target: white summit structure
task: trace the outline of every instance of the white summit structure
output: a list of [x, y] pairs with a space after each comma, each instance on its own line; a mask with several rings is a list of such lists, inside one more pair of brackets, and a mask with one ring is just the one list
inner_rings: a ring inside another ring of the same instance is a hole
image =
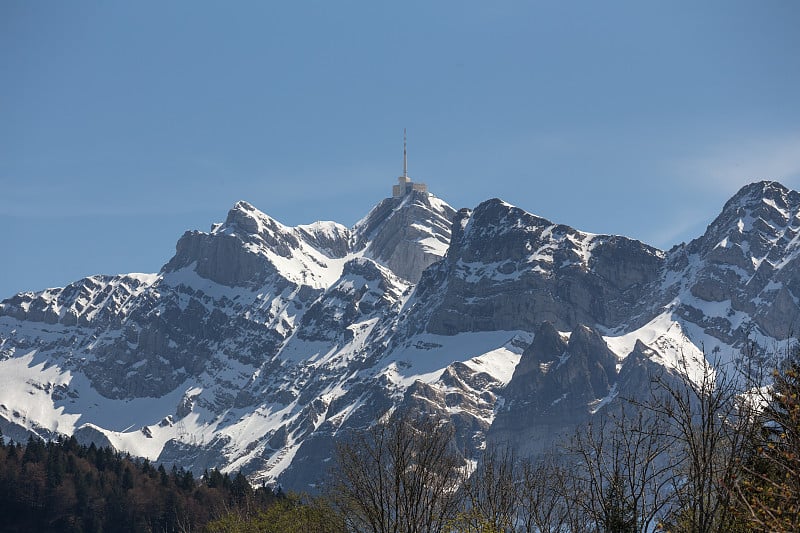
[[404, 127], [404, 140], [403, 163], [403, 175], [397, 178], [399, 183], [393, 186], [393, 197], [397, 198], [402, 197], [410, 193], [411, 191], [428, 192], [427, 184], [423, 183], [415, 183], [408, 177], [407, 162], [407, 145], [406, 130]]

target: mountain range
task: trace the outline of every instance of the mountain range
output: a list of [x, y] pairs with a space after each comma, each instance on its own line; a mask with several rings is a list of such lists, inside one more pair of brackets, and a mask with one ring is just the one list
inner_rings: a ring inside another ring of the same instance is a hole
[[800, 193], [766, 180], [745, 186], [730, 199], [702, 236], [664, 251], [627, 237], [592, 234], [543, 219], [496, 198], [458, 212], [429, 192], [415, 190], [381, 201], [351, 229], [330, 221], [288, 228], [246, 202], [239, 202], [209, 231], [187, 231], [177, 242], [175, 254], [158, 273], [87, 277], [62, 288], [21, 293], [0, 302], [0, 428], [7, 437], [22, 440], [32, 433], [48, 439], [64, 435], [198, 472], [214, 467], [243, 472], [254, 482], [277, 482], [292, 489], [312, 490], [328, 467], [336, 441], [402, 406], [451, 420], [460, 449], [474, 453], [490, 442], [509, 442], [522, 453], [535, 454], [557, 443], [578, 425], [609, 410], [619, 399], [647, 393], [653, 369], [677, 369], [693, 380], [705, 357], [723, 365], [745, 351], [765, 354], [794, 334], [800, 313]]

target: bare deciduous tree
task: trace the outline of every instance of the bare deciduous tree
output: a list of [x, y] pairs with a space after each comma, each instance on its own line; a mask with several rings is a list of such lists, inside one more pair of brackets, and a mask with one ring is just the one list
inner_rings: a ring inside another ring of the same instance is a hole
[[520, 495], [516, 486], [518, 482], [518, 463], [512, 450], [508, 447], [498, 447], [490, 445], [480, 454], [474, 471], [466, 471], [462, 485], [463, 507], [458, 520], [458, 531], [479, 533], [488, 530], [498, 533], [514, 533], [517, 508], [520, 504]]
[[592, 423], [576, 433], [571, 448], [577, 459], [574, 471], [576, 480], [572, 489], [576, 495], [575, 501], [582, 506], [590, 521], [598, 530], [620, 532], [648, 532], [654, 529], [667, 509], [673, 494], [673, 471], [667, 455], [671, 443], [664, 438], [664, 422], [647, 410], [624, 405], [620, 412], [601, 418], [597, 424]]
[[738, 527], [736, 514], [730, 512], [736, 481], [741, 474], [741, 458], [752, 436], [753, 428], [752, 406], [742, 398], [740, 369], [722, 365], [719, 361], [709, 362], [704, 356], [691, 362], [684, 356], [680, 361], [680, 375], [666, 372], [653, 378], [654, 394], [645, 407], [665, 422], [664, 440], [671, 446], [674, 475], [675, 509], [668, 521], [670, 531], [690, 531], [694, 533], [721, 533], [733, 531]]
[[452, 441], [453, 431], [450, 425], [440, 421], [401, 415], [379, 424], [362, 433], [355, 434], [352, 439], [336, 447], [336, 465], [333, 472], [332, 497], [344, 514], [349, 527], [354, 531], [380, 533], [440, 533], [455, 516], [458, 508], [457, 490], [463, 460], [454, 447]]
[[[595, 420], [576, 434], [567, 457], [546, 456], [520, 462], [508, 448], [488, 448], [476, 463], [475, 470], [466, 475], [463, 459], [453, 446], [451, 425], [441, 422], [400, 415], [357, 435], [337, 448], [337, 462], [331, 494], [346, 518], [350, 530], [380, 533], [464, 531], [479, 533], [551, 533], [563, 531], [652, 532], [660, 526], [674, 532], [720, 533], [742, 530], [742, 513], [733, 512], [737, 485], [750, 467], [742, 461], [754, 439], [753, 405], [742, 394], [741, 368], [727, 369], [710, 363], [704, 357], [691, 364], [685, 359], [677, 372], [664, 371], [652, 377], [652, 397], [643, 401], [624, 400], [618, 410], [596, 415]], [[780, 399], [800, 414], [795, 390]]]
[[760, 407], [756, 417], [758, 427], [750, 446], [750, 455], [744, 458], [742, 475], [737, 483], [737, 502], [744, 510], [744, 516], [751, 525], [767, 531], [797, 531], [800, 527], [800, 355], [796, 346], [786, 348], [789, 355], [772, 373], [773, 383], [766, 387], [754, 388], [755, 399]]
[[526, 533], [558, 533], [564, 531], [582, 531], [587, 529], [585, 517], [576, 503], [575, 477], [573, 470], [566, 468], [562, 460], [549, 453], [535, 462], [525, 459], [521, 464], [522, 474], [518, 485], [519, 497], [518, 522]]

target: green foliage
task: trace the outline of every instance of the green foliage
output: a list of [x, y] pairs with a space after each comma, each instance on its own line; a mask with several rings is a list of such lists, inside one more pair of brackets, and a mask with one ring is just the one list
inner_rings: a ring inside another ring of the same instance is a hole
[[447, 526], [445, 530], [449, 533], [505, 533], [506, 530], [493, 524], [491, 520], [486, 517], [479, 511], [475, 509], [461, 511]]
[[207, 529], [208, 533], [344, 533], [346, 530], [343, 517], [324, 499], [297, 495], [290, 495], [279, 500], [271, 506], [248, 517], [239, 512], [230, 512], [221, 518], [208, 524]]

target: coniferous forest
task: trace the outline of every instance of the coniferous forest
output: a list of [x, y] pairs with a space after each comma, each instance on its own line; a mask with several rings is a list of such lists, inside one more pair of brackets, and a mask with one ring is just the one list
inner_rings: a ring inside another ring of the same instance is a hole
[[151, 465], [147, 460], [136, 460], [107, 448], [80, 445], [73, 437], [47, 443], [31, 437], [26, 444], [14, 443], [0, 443], [0, 513], [3, 531], [179, 531], [198, 530], [211, 520], [231, 511], [265, 508], [283, 497], [266, 487], [253, 488], [243, 475], [232, 476], [214, 470], [197, 479], [188, 471]]

